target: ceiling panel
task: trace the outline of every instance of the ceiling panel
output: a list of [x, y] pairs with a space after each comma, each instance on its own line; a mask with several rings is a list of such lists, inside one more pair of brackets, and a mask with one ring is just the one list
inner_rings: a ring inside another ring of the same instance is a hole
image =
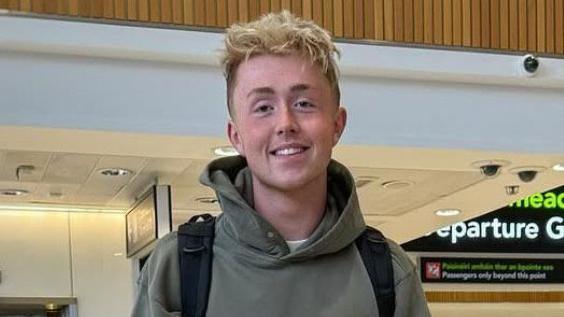
[[[368, 215], [398, 216], [439, 199], [483, 180], [483, 176], [478, 172], [443, 171], [407, 169], [379, 169], [353, 168], [352, 171], [357, 181], [361, 186], [358, 191], [363, 212]], [[385, 184], [406, 184], [405, 186], [399, 185], [386, 187]]]
[[173, 209], [182, 210], [207, 211], [219, 211], [219, 203], [203, 203], [196, 200], [199, 198], [210, 198], [214, 199], [216, 196], [214, 191], [210, 188], [202, 185], [188, 187], [184, 186], [183, 187], [177, 186], [173, 186], [172, 189]]
[[[98, 162], [93, 171], [87, 180], [83, 185], [79, 192], [80, 196], [97, 203], [103, 203], [104, 205], [110, 201], [125, 185], [129, 183], [136, 174], [140, 172], [148, 160], [147, 158], [138, 157], [116, 156], [103, 156]], [[108, 168], [119, 168], [129, 169], [132, 173], [128, 175], [117, 176], [113, 177], [100, 174], [99, 171]]]
[[135, 175], [128, 185], [123, 188], [109, 203], [113, 206], [131, 206], [151, 185], [158, 184], [170, 184], [190, 166], [193, 160], [187, 159], [161, 158], [153, 158], [148, 160], [147, 164]]
[[59, 153], [54, 153], [48, 165], [42, 182], [54, 184], [82, 184], [86, 181], [98, 162], [102, 157], [98, 155], [76, 154]]
[[67, 203], [70, 201], [75, 201], [81, 199], [76, 197], [76, 194], [80, 188], [80, 184], [59, 184], [39, 183], [28, 199], [34, 202], [47, 203], [59, 204], [63, 203]]
[[[50, 159], [51, 153], [45, 152], [8, 151], [4, 153], [4, 161], [0, 169], [0, 180], [5, 181], [16, 181], [37, 182], [41, 181], [46, 167]], [[20, 178], [18, 181], [17, 172], [19, 166], [32, 166], [34, 167], [32, 171], [21, 171], [19, 174]]]
[[191, 187], [200, 185], [199, 181], [199, 177], [202, 172], [210, 161], [211, 160], [193, 160], [190, 165], [183, 172], [183, 173], [177, 176], [172, 183], [174, 185], [180, 187]]

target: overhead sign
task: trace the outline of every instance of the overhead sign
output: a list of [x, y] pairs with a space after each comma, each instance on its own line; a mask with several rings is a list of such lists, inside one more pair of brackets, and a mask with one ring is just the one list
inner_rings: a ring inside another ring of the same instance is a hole
[[[564, 191], [560, 190], [560, 192], [550, 191], [543, 193], [539, 193], [535, 194], [511, 204], [508, 206], [515, 208], [546, 209], [544, 210], [557, 209], [564, 212]], [[555, 190], [561, 189], [563, 188], [561, 187]]]
[[136, 204], [126, 215], [126, 224], [127, 234], [126, 238], [127, 250], [127, 257], [131, 256], [152, 242], [157, 240], [157, 215], [155, 205], [155, 199], [154, 192], [151, 190], [148, 195], [147, 195]]
[[441, 229], [431, 235], [408, 242], [402, 245], [407, 251], [467, 252], [521, 253], [564, 253], [564, 185], [553, 190], [533, 195], [513, 203], [508, 206], [468, 221], [456, 223]]
[[421, 280], [426, 283], [536, 283], [564, 283], [564, 259], [507, 259], [475, 258], [430, 257], [420, 257], [420, 264]]
[[126, 236], [127, 256], [142, 256], [147, 250], [157, 239], [161, 238], [172, 230], [171, 201], [171, 190], [169, 185], [155, 185], [150, 188], [126, 215]]

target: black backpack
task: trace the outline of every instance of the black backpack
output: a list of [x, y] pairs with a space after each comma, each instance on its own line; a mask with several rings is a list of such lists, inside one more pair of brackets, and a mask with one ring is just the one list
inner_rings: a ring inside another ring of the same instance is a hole
[[[214, 233], [215, 235], [215, 218], [209, 214], [193, 216], [189, 221], [179, 227], [178, 234], [178, 248], [181, 285], [182, 307], [182, 317], [204, 317], [206, 313], [211, 279]], [[395, 296], [393, 270], [390, 249], [381, 232], [371, 227], [367, 226], [366, 230], [356, 240], [356, 244], [369, 275], [376, 299], [380, 317], [392, 317], [395, 310]]]

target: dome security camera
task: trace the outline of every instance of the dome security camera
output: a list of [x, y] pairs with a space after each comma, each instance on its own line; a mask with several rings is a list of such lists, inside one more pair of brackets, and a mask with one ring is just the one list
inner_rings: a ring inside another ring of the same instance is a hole
[[488, 177], [492, 177], [496, 176], [499, 172], [502, 166], [498, 164], [489, 164], [481, 166], [480, 167], [481, 172], [484, 176]]
[[538, 71], [540, 67], [540, 63], [539, 59], [535, 56], [531, 54], [526, 54], [521, 58], [519, 68], [521, 73], [527, 77], [531, 77], [535, 75]]
[[539, 173], [543, 172], [546, 168], [542, 166], [522, 166], [524, 167], [519, 167], [511, 169], [510, 172], [518, 177], [522, 182], [527, 183], [531, 182], [536, 179]]
[[517, 173], [518, 176], [521, 181], [527, 183], [533, 181], [536, 177], [538, 173], [538, 171], [534, 170], [525, 170]]
[[488, 160], [481, 160], [473, 162], [471, 165], [474, 168], [479, 169], [480, 173], [487, 178], [491, 179], [499, 175], [502, 168], [509, 165], [510, 163], [509, 161], [501, 159], [490, 159]]

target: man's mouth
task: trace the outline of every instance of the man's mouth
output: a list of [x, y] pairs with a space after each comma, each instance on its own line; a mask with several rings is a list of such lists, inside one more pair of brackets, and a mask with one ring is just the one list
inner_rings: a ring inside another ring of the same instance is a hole
[[287, 147], [282, 147], [270, 152], [272, 155], [279, 156], [287, 156], [294, 155], [305, 152], [310, 147], [300, 146], [291, 146]]

